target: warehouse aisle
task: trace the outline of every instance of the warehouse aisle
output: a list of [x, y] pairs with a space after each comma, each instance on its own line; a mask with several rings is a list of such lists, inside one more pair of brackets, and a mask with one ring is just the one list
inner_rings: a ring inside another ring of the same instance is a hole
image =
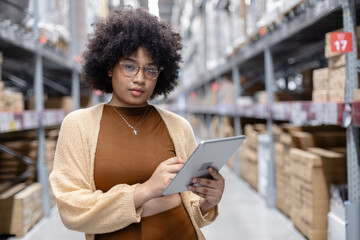
[[[267, 209], [264, 199], [231, 171], [228, 167], [224, 167], [221, 171], [226, 180], [226, 186], [223, 198], [219, 207], [220, 214], [216, 222], [209, 226], [203, 228], [203, 232], [207, 240], [216, 240], [220, 239], [233, 240], [245, 239], [250, 240], [276, 240], [280, 239], [295, 240], [304, 240], [305, 238], [300, 235], [287, 218], [275, 209]], [[62, 225], [57, 209], [54, 208], [50, 218], [44, 219], [33, 228], [22, 240], [73, 240], [84, 239], [84, 234], [68, 230]], [[20, 238], [11, 238], [8, 240], [17, 240]]]

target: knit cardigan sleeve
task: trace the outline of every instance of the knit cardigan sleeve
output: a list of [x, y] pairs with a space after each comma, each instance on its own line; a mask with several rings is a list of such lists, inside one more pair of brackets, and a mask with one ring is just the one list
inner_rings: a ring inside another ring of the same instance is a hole
[[60, 214], [63, 222], [66, 227], [74, 230], [92, 234], [97, 234], [116, 231], [125, 227], [132, 223], [140, 221], [142, 208], [136, 209], [134, 205], [134, 192], [136, 185], [118, 184], [106, 192], [94, 189], [94, 185], [92, 182], [93, 169], [91, 160], [92, 156], [91, 149], [94, 149], [92, 144], [96, 144], [97, 139], [93, 139], [97, 134], [91, 136], [91, 128], [96, 126], [93, 120], [86, 110], [79, 110], [69, 114], [64, 120], [61, 126], [54, 161], [54, 167], [50, 177], [50, 181], [53, 192], [56, 198]]

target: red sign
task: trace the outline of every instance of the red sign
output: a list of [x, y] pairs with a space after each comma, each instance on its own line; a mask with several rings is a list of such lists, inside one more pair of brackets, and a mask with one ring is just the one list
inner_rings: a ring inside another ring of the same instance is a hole
[[353, 51], [353, 42], [352, 33], [350, 32], [332, 32], [334, 33], [330, 33], [330, 40], [331, 48], [331, 52], [336, 53], [344, 53]]

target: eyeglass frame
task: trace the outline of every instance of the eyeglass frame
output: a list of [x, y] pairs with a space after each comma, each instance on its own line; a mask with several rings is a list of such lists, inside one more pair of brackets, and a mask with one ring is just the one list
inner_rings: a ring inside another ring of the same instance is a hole
[[[126, 64], [122, 61], [118, 61], [120, 67], [120, 65], [123, 66], [119, 69], [121, 69], [124, 76], [128, 77], [132, 77], [136, 76], [139, 72], [142, 67], [143, 71], [143, 75], [146, 79], [150, 79], [153, 80], [157, 79], [161, 72], [165, 68], [161, 67], [157, 67], [158, 71], [157, 76], [153, 78], [150, 78], [145, 75], [146, 70], [146, 66], [142, 65], [137, 66], [135, 69], [137, 69], [134, 75], [132, 76], [126, 75], [123, 68], [124, 68], [124, 64]], [[136, 64], [134, 63], [134, 65], [138, 65]]]

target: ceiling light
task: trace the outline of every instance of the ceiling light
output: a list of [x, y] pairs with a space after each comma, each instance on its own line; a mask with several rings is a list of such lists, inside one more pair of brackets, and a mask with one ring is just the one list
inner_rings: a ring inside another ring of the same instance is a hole
[[149, 0], [148, 3], [149, 12], [154, 15], [158, 17], [159, 17], [159, 11], [158, 0]]

